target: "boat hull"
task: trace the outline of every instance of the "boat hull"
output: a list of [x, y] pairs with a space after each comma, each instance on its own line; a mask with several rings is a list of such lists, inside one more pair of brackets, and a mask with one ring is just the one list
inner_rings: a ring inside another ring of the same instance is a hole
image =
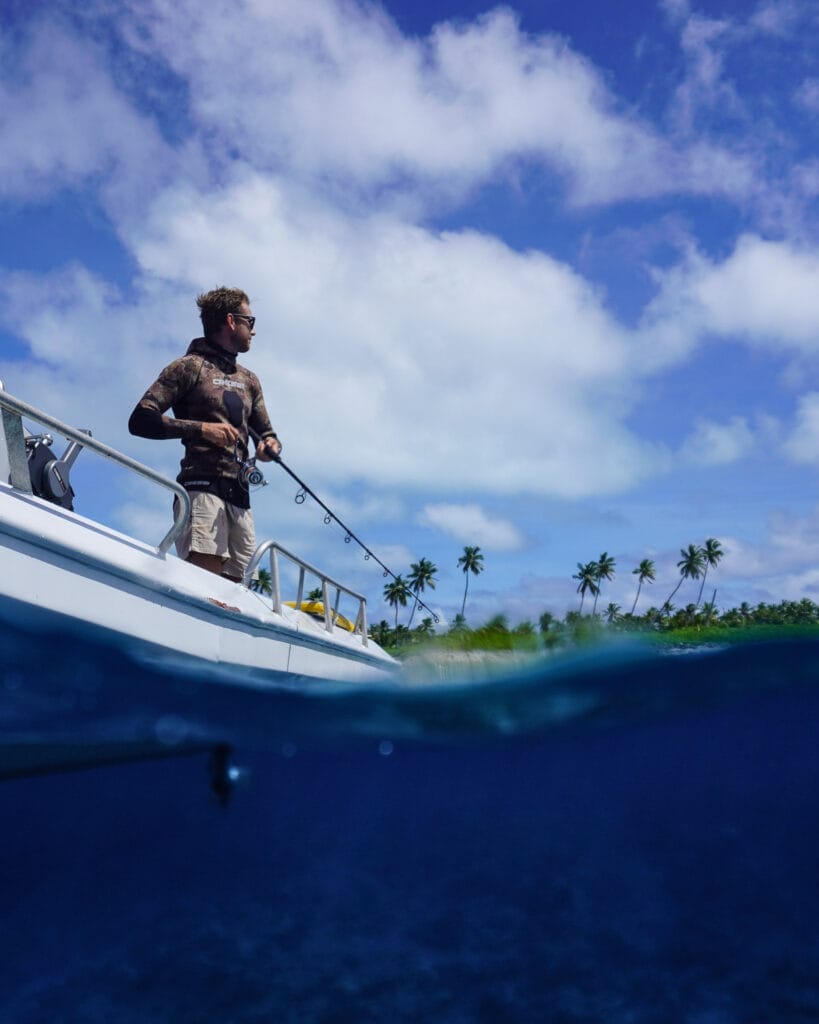
[[211, 675], [243, 686], [301, 686], [313, 680], [382, 680], [395, 674], [396, 663], [376, 645], [339, 628], [329, 633], [309, 615], [286, 607], [277, 615], [263, 596], [62, 508], [0, 484], [0, 619], [17, 627], [63, 633], [76, 633], [112, 643], [140, 659], [169, 665], [182, 674]]

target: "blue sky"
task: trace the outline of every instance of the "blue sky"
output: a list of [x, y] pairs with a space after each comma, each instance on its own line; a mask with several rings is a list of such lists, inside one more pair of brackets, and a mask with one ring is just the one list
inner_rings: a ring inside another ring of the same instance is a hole
[[[812, 2], [530, 2], [507, 6], [264, 0], [205, 5], [188, 0], [91, 0], [79, 14], [73, 2], [3, 3], [0, 27], [0, 291], [5, 314], [0, 332], [0, 374], [8, 389], [174, 476], [179, 446], [130, 438], [124, 424], [140, 393], [197, 333], [195, 294], [223, 282], [246, 288], [259, 322], [247, 364], [260, 375], [287, 461], [397, 573], [424, 555], [440, 567], [430, 603], [446, 622], [459, 610], [464, 578], [456, 564], [465, 544], [481, 546], [486, 571], [470, 583], [469, 620], [504, 611], [513, 621], [576, 607], [575, 564], [609, 552], [618, 572], [601, 597], [630, 608], [637, 562], [653, 557], [658, 578], [641, 605], [661, 604], [676, 584], [679, 548], [716, 536], [726, 553], [713, 579], [719, 605], [819, 596], [819, 250], [817, 243], [819, 96], [819, 5]], [[277, 538], [369, 595], [371, 619], [392, 614], [379, 598], [384, 580], [310, 504], [296, 505], [291, 481], [275, 469], [255, 499], [258, 534]], [[156, 540], [168, 521], [164, 500], [85, 456], [76, 467], [77, 509]]]

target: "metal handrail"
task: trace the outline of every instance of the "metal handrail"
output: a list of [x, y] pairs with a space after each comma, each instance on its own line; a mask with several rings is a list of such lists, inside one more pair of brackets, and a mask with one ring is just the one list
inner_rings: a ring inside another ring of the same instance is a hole
[[[171, 491], [180, 500], [175, 507], [174, 524], [156, 548], [159, 553], [164, 554], [183, 529], [190, 516], [190, 500], [187, 492], [181, 485], [85, 433], [62, 422], [6, 392], [0, 380], [0, 409], [3, 413], [3, 424], [10, 465], [12, 469], [12, 485], [23, 490], [31, 490], [26, 471], [26, 479], [15, 478], [15, 464], [19, 467], [21, 458], [25, 460], [25, 451], [19, 452], [19, 441], [22, 437], [22, 416], [26, 417], [87, 448], [162, 487]], [[18, 451], [10, 450], [16, 439]], [[9, 439], [9, 433], [13, 433], [13, 439]]]
[[[260, 544], [256, 549], [243, 575], [243, 585], [248, 586], [262, 559], [269, 552], [272, 606], [274, 613], [282, 615], [282, 605], [278, 556], [283, 555], [299, 568], [299, 579], [295, 607], [300, 610], [303, 598], [305, 574], [309, 572], [321, 581], [325, 628], [329, 634], [333, 632], [335, 619], [338, 615], [339, 600], [343, 592], [358, 601], [358, 608], [353, 632], [361, 636], [363, 646], [368, 646], [366, 610], [366, 597], [345, 586], [282, 546], [277, 541], [269, 540]], [[329, 592], [332, 587], [336, 591], [332, 611], [330, 607]]]

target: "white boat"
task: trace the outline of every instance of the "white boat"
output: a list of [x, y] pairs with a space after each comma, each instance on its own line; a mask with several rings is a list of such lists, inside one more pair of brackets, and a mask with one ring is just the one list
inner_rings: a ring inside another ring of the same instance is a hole
[[[252, 688], [305, 688], [323, 680], [379, 682], [396, 676], [397, 663], [367, 636], [366, 599], [273, 541], [260, 543], [240, 585], [176, 558], [169, 550], [188, 516], [188, 495], [179, 484], [8, 393], [0, 385], [0, 626], [87, 637], [113, 645], [143, 663], [168, 665], [176, 673]], [[155, 547], [74, 512], [69, 472], [80, 452], [104, 456], [179, 498], [177, 519]], [[301, 610], [307, 582], [322, 589], [322, 619]], [[270, 573], [271, 595], [264, 595], [248, 586], [260, 566]], [[281, 593], [282, 563], [289, 563], [296, 590], [288, 604]], [[69, 443], [62, 457], [52, 451], [55, 434]], [[48, 433], [32, 435], [23, 424], [24, 417]]]

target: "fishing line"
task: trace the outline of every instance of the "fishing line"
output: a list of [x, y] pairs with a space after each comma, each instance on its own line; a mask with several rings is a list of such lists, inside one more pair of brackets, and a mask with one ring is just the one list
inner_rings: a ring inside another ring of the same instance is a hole
[[[295, 498], [296, 504], [303, 504], [308, 496], [312, 498], [325, 513], [324, 522], [328, 525], [335, 521], [345, 533], [344, 542], [348, 544], [354, 540], [364, 552], [364, 560], [373, 560], [382, 568], [384, 577], [390, 577], [397, 582], [398, 578], [378, 557], [315, 493], [283, 460], [280, 456], [275, 456], [272, 461], [276, 462], [295, 481], [299, 488]], [[436, 624], [440, 621], [438, 616], [415, 592], [410, 590], [413, 599], [421, 607], [429, 612]], [[261, 440], [254, 430], [250, 430], [251, 435], [257, 447]]]

